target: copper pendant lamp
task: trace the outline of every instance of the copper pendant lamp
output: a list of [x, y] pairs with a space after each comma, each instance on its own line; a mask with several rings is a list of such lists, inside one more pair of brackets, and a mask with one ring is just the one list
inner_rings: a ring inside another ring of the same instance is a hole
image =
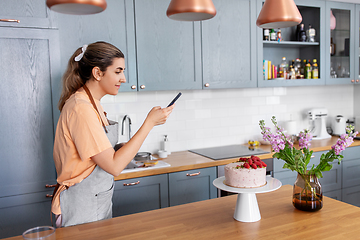
[[271, 29], [276, 28], [284, 28], [294, 26], [300, 24], [302, 21], [302, 17], [294, 1], [292, 0], [266, 0], [263, 6], [259, 15], [256, 23], [258, 27], [263, 28], [267, 28]]
[[105, 10], [107, 6], [106, 0], [46, 0], [46, 3], [49, 8], [54, 11], [61, 13], [76, 15], [83, 15], [99, 13]]
[[183, 21], [198, 21], [210, 19], [216, 15], [216, 10], [212, 0], [171, 0], [171, 1], [167, 10], [167, 15], [170, 19], [174, 20]]

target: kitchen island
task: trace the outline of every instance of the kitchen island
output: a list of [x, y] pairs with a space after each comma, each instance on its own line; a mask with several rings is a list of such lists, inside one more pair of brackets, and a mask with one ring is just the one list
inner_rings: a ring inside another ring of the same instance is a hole
[[[101, 221], [69, 227], [56, 229], [56, 239], [62, 240], [105, 239], [213, 239], [304, 239], [358, 239], [360, 235], [360, 208], [324, 196], [324, 205], [322, 209], [316, 212], [305, 212], [295, 209], [292, 205], [292, 186], [286, 185], [273, 192], [257, 194], [257, 197], [262, 219], [256, 222], [248, 223], [236, 221], [233, 217], [236, 200], [236, 195], [202, 201], [129, 215]], [[7, 240], [22, 240], [21, 235]]]

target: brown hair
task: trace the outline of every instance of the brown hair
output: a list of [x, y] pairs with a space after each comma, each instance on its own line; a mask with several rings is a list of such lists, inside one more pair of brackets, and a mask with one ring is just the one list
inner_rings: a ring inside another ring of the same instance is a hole
[[103, 72], [105, 72], [107, 68], [113, 64], [113, 58], [124, 58], [124, 54], [116, 47], [109, 43], [105, 42], [96, 42], [88, 45], [85, 51], [83, 56], [80, 61], [75, 61], [75, 57], [82, 53], [82, 47], [78, 48], [74, 53], [69, 60], [66, 72], [64, 74], [62, 80], [62, 84], [63, 86], [62, 91], [58, 105], [60, 111], [61, 111], [67, 99], [87, 82], [92, 76], [92, 69], [97, 66]]

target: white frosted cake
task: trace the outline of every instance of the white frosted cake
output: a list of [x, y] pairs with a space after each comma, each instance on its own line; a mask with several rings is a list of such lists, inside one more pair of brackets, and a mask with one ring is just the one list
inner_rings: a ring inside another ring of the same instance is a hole
[[238, 162], [231, 163], [226, 165], [224, 169], [225, 169], [225, 184], [232, 187], [245, 188], [254, 188], [264, 186], [266, 183], [266, 164], [257, 157], [252, 155], [251, 158], [240, 158]]

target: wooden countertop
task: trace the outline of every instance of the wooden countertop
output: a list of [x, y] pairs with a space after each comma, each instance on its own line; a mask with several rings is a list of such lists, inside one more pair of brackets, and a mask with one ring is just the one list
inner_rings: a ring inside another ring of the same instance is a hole
[[[273, 192], [256, 194], [258, 201], [261, 217], [260, 221], [249, 223], [240, 222], [233, 219], [237, 195], [234, 195], [150, 211], [124, 216], [92, 223], [56, 229], [56, 239], [60, 240], [107, 239], [124, 239], [128, 240], [135, 239], [224, 239], [334, 239], [358, 239], [360, 235], [360, 208], [324, 196], [324, 205], [322, 209], [316, 212], [305, 212], [295, 209], [292, 204], [292, 186], [286, 185]], [[21, 235], [7, 240], [21, 240]]]
[[[187, 151], [181, 151], [179, 152], [174, 152], [165, 159], [159, 159], [172, 165], [169, 167], [150, 169], [135, 172], [123, 173], [116, 177], [115, 176], [115, 180], [120, 180], [148, 176], [168, 173], [209, 167], [224, 165], [238, 160], [238, 158], [219, 160], [215, 161], [209, 158]], [[312, 140], [311, 143], [310, 149], [316, 152], [330, 150], [332, 145], [336, 143], [338, 137], [334, 137], [324, 140]], [[257, 155], [262, 159], [267, 159], [272, 158], [272, 153]], [[271, 148], [270, 145], [261, 145], [260, 147], [266, 151], [271, 152]], [[355, 140], [351, 146], [360, 146], [360, 140]]]

